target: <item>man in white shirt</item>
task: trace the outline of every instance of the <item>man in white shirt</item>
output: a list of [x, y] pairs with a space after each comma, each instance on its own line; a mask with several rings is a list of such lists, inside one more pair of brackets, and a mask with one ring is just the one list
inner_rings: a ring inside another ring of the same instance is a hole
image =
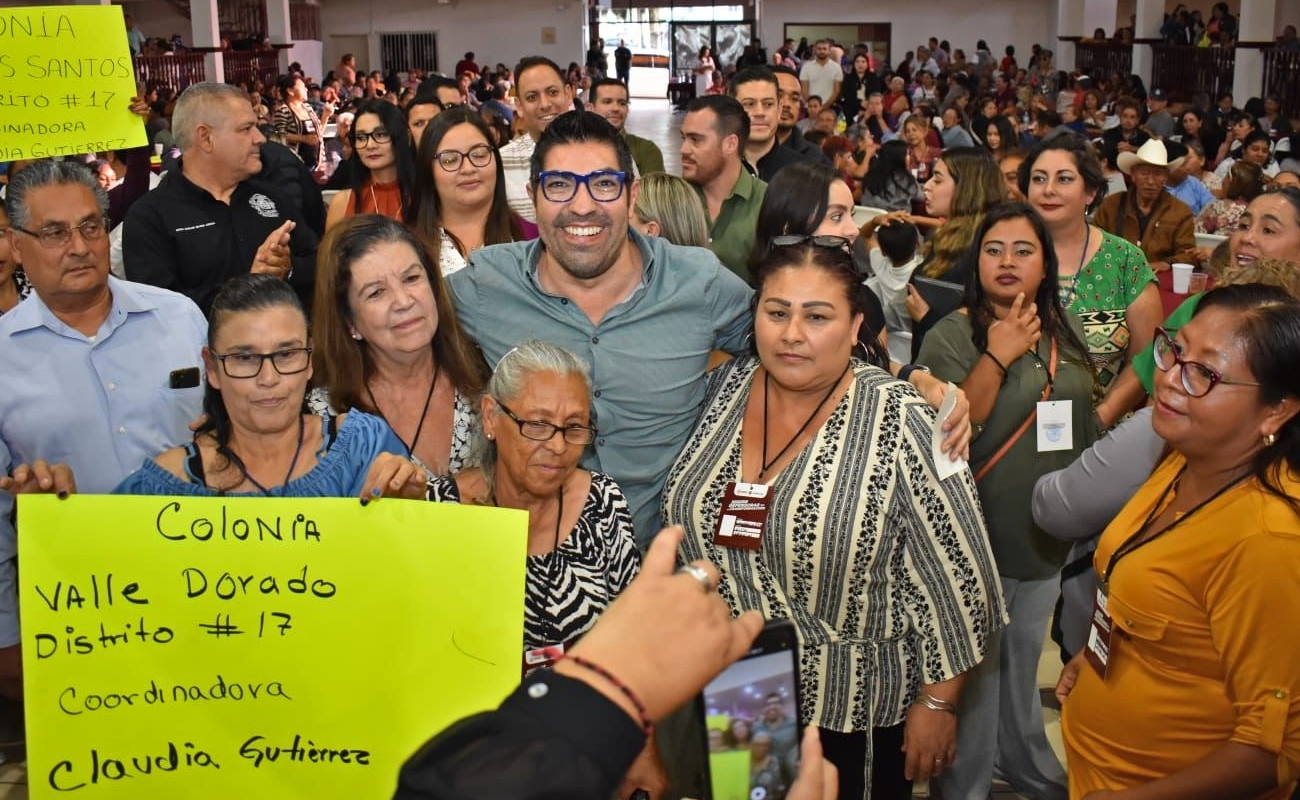
[[830, 60], [830, 44], [826, 39], [816, 41], [814, 48], [815, 60], [804, 63], [800, 71], [800, 80], [803, 97], [809, 97], [815, 95], [821, 97], [824, 106], [834, 106], [838, 100], [844, 73], [840, 63]]
[[920, 72], [929, 72], [933, 77], [937, 78], [940, 73], [940, 67], [932, 57], [929, 49], [925, 46], [918, 46], [915, 57], [910, 63], [910, 67], [914, 80], [918, 77]]
[[559, 66], [549, 59], [541, 56], [529, 56], [522, 59], [516, 67], [517, 115], [522, 120], [525, 133], [500, 148], [501, 164], [504, 174], [507, 201], [512, 212], [535, 223], [535, 207], [527, 192], [530, 176], [530, 164], [533, 151], [544, 130], [556, 117], [570, 110], [573, 104], [573, 89], [566, 82]]

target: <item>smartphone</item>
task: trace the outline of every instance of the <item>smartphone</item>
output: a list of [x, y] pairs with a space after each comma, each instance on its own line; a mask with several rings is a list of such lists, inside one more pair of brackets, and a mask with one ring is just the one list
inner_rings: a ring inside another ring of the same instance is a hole
[[712, 800], [783, 800], [798, 772], [801, 735], [798, 688], [798, 645], [794, 626], [788, 619], [768, 622], [747, 654], [707, 684], [699, 700], [707, 731], [709, 780]]

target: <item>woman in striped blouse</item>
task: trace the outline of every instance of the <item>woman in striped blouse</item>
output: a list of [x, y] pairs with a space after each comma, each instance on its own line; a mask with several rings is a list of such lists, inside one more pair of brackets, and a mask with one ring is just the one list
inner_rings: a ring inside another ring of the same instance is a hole
[[911, 795], [910, 784], [943, 772], [955, 754], [956, 704], [964, 677], [983, 657], [990, 635], [1003, 627], [1005, 616], [994, 563], [969, 470], [943, 478], [931, 452], [932, 411], [910, 386], [852, 356], [863, 317], [863, 287], [844, 248], [802, 243], [773, 247], [754, 272], [757, 300], [754, 338], [758, 356], [731, 361], [711, 374], [703, 415], [668, 477], [662, 509], [668, 522], [686, 528], [680, 555], [686, 560], [709, 559], [721, 572], [719, 591], [735, 612], [757, 609], [769, 618], [792, 618], [801, 641], [801, 722], [819, 725], [827, 757], [839, 767], [841, 797], [905, 798]]

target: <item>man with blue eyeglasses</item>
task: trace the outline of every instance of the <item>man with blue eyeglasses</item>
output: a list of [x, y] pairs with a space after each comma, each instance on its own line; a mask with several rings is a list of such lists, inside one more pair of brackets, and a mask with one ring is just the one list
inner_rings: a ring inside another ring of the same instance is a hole
[[544, 131], [532, 156], [529, 192], [535, 207], [540, 240], [486, 247], [471, 254], [468, 267], [447, 278], [459, 319], [492, 364], [522, 340], [535, 338], [556, 343], [586, 357], [592, 369], [595, 423], [601, 433], [586, 454], [582, 466], [614, 476], [629, 499], [639, 544], [644, 548], [659, 529], [659, 497], [666, 474], [692, 427], [705, 390], [703, 378], [711, 351], [744, 352], [752, 320], [749, 289], [708, 250], [675, 246], [660, 238], [647, 238], [630, 228], [629, 221], [636, 194], [631, 155], [615, 127], [592, 112], [570, 112], [556, 118]]

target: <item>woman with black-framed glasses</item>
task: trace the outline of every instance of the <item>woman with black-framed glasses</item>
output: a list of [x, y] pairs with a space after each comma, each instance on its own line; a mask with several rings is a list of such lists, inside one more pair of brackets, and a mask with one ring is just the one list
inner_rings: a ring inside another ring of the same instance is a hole
[[351, 168], [351, 185], [331, 199], [326, 219], [326, 231], [346, 217], [363, 214], [379, 214], [407, 224], [413, 220], [413, 198], [415, 179], [415, 152], [409, 133], [405, 112], [401, 107], [376, 99], [362, 101], [355, 111], [355, 117], [348, 134], [352, 145]]
[[1105, 530], [1092, 562], [1099, 579], [1088, 641], [1064, 670], [1055, 692], [1063, 705], [1062, 725], [1072, 798], [1146, 796], [1190, 798], [1290, 798], [1300, 771], [1300, 639], [1279, 633], [1300, 627], [1300, 373], [1294, 368], [1300, 345], [1300, 302], [1278, 288], [1246, 283], [1217, 289], [1205, 294], [1190, 321], [1174, 336], [1158, 331], [1154, 348], [1157, 367], [1150, 427], [1171, 449]]
[[306, 315], [292, 287], [269, 275], [249, 274], [229, 281], [214, 298], [203, 363], [207, 372], [204, 399], [205, 420], [190, 443], [167, 451], [147, 462], [114, 490], [118, 494], [198, 496], [359, 497], [363, 504], [382, 496], [420, 497], [424, 494], [425, 472], [403, 456], [405, 449], [384, 421], [359, 411], [327, 418], [301, 412], [312, 370]]
[[429, 123], [416, 156], [414, 193], [412, 203], [412, 225], [417, 235], [433, 250], [439, 253], [439, 266], [444, 277], [463, 269], [471, 252], [484, 246], [538, 238], [536, 226], [511, 212], [506, 199], [504, 177], [498, 149], [494, 143], [491, 130], [478, 112], [467, 107], [456, 107], [439, 114]]
[[640, 567], [628, 504], [617, 484], [605, 474], [578, 469], [578, 462], [586, 448], [599, 440], [591, 415], [591, 382], [586, 364], [573, 353], [552, 343], [530, 340], [510, 350], [498, 363], [481, 401], [481, 426], [475, 430], [475, 467], [428, 482], [429, 500], [516, 508], [529, 512], [529, 539], [524, 617], [523, 672], [552, 663], [594, 624], [599, 615], [633, 578]]

